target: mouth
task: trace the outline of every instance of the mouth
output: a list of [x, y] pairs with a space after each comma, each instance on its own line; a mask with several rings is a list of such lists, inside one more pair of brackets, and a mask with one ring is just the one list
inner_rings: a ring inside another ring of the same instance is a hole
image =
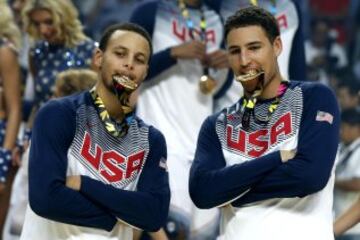
[[121, 90], [125, 88], [127, 90], [135, 90], [138, 86], [138, 84], [131, 80], [128, 76], [124, 75], [116, 75], [112, 77], [114, 78], [113, 79], [114, 85], [117, 90]]
[[235, 79], [237, 80], [235, 81], [242, 82], [247, 82], [255, 79], [259, 77], [259, 76], [264, 74], [264, 71], [262, 70], [251, 69], [251, 70], [244, 74], [238, 75], [237, 75]]

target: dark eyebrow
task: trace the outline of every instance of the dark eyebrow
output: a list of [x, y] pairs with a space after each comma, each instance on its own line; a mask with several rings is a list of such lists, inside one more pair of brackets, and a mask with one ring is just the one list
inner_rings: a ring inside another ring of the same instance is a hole
[[126, 50], [128, 49], [122, 46], [119, 45], [115, 47], [114, 46], [114, 50]]
[[232, 45], [228, 47], [228, 50], [234, 49], [238, 49], [240, 47], [236, 45]]
[[[254, 42], [250, 42], [246, 44], [246, 47], [248, 47], [262, 45], [262, 42], [260, 41], [252, 41]], [[235, 49], [237, 49], [241, 47], [237, 45], [231, 45], [228, 47], [228, 50]]]
[[253, 42], [248, 43], [245, 45], [249, 47], [255, 45], [260, 45], [263, 43], [259, 41], [255, 41]]

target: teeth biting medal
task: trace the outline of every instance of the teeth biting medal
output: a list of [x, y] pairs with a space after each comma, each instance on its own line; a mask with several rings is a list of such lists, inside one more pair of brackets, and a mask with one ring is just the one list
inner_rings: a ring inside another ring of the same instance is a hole
[[115, 82], [123, 87], [128, 90], [135, 90], [138, 86], [138, 84], [133, 81], [127, 76], [122, 75], [122, 76], [117, 75], [112, 77]]
[[252, 69], [254, 70], [251, 70], [245, 74], [239, 75], [237, 75], [235, 79], [236, 79], [236, 81], [240, 82], [244, 82], [252, 80], [258, 77], [263, 74], [264, 74], [264, 71], [262, 70], [258, 70]]

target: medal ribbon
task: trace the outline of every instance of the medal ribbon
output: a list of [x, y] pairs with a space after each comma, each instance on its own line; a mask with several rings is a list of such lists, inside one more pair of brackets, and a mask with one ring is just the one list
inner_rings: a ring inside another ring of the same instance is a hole
[[90, 91], [93, 101], [101, 120], [103, 123], [107, 132], [108, 132], [115, 137], [122, 137], [126, 135], [128, 131], [130, 124], [134, 118], [134, 115], [132, 111], [128, 113], [125, 113], [125, 117], [123, 121], [122, 122], [118, 122], [111, 118], [108, 112], [105, 107], [104, 103], [100, 97], [96, 92], [95, 87], [90, 90]]
[[267, 116], [265, 120], [259, 119], [257, 117], [254, 112], [255, 106], [257, 101], [257, 97], [261, 94], [262, 90], [258, 90], [254, 92], [254, 93], [249, 99], [243, 98], [242, 102], [242, 106], [241, 108], [243, 113], [242, 120], [242, 127], [247, 130], [250, 126], [250, 116], [253, 115], [256, 123], [265, 124], [269, 122], [271, 118], [272, 115], [277, 108], [280, 103], [281, 97], [285, 92], [288, 86], [288, 82], [287, 81], [283, 81], [279, 86], [277, 91], [277, 95], [275, 99], [272, 101], [268, 108], [268, 111]]
[[[178, 3], [179, 8], [184, 19], [186, 23], [186, 25], [190, 33], [190, 37], [194, 40], [195, 40], [195, 28], [194, 23], [190, 17], [189, 11], [186, 7], [184, 0], [179, 0]], [[200, 22], [199, 26], [200, 30], [200, 39], [205, 45], [206, 47], [206, 32], [207, 24], [203, 7], [201, 7], [199, 11], [200, 11]], [[209, 71], [208, 67], [203, 67], [203, 74], [207, 76], [208, 76], [209, 72]]]

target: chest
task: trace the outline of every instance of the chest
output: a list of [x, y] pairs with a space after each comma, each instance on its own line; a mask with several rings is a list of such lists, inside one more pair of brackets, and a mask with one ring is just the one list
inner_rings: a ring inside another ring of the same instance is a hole
[[69, 175], [85, 175], [122, 189], [134, 190], [147, 158], [149, 152], [148, 129], [139, 127], [136, 122], [132, 123], [126, 136], [119, 138], [114, 137], [107, 132], [99, 119], [95, 110], [84, 110], [78, 114], [77, 123], [77, 127], [75, 137], [68, 153], [68, 160], [69, 158], [67, 173]]
[[270, 120], [265, 123], [263, 122], [259, 123], [258, 118], [264, 118], [267, 114], [267, 108], [269, 104], [265, 104], [256, 108], [258, 108], [250, 118], [250, 128], [245, 130], [242, 126], [242, 119], [243, 115], [240, 110], [235, 109], [231, 112], [229, 112], [220, 117], [216, 125], [216, 130], [221, 143], [222, 149], [227, 165], [230, 165], [256, 159], [256, 158], [278, 150], [289, 150], [296, 149], [298, 141], [301, 117], [303, 108], [302, 103], [302, 95], [299, 91], [288, 90], [288, 93], [284, 95], [282, 100], [276, 110], [271, 116]]

